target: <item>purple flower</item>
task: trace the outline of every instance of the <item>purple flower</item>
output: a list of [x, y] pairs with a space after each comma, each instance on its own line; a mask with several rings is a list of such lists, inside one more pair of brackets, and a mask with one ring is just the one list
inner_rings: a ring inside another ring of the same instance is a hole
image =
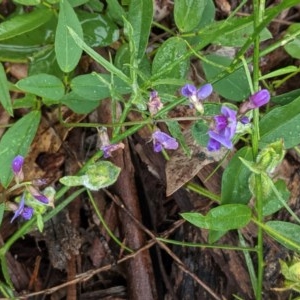
[[206, 84], [204, 85], [198, 89], [197, 94], [198, 99], [203, 100], [210, 96], [212, 94], [213, 90], [213, 88], [211, 84]]
[[237, 112], [223, 105], [221, 109], [221, 115], [214, 116], [214, 124], [212, 129], [207, 132], [210, 138], [207, 147], [209, 151], [216, 151], [220, 149], [222, 145], [229, 149], [233, 148], [232, 139], [235, 135], [237, 124]]
[[[210, 140], [209, 140], [207, 148], [212, 148], [210, 149], [216, 148], [216, 150], [219, 150], [221, 145], [222, 145], [229, 149], [232, 149], [233, 145], [231, 139], [228, 137], [219, 133], [210, 130], [208, 133]], [[217, 144], [217, 143], [219, 143], [218, 147]], [[212, 151], [211, 149], [210, 151]], [[215, 151], [214, 149], [213, 151]], [[215, 146], [212, 146], [213, 145]]]
[[208, 143], [207, 147], [209, 151], [216, 151], [220, 150], [221, 146], [221, 143], [216, 140], [212, 138], [210, 138], [208, 142]]
[[151, 115], [152, 116], [156, 114], [157, 112], [163, 108], [163, 103], [162, 103], [157, 91], [152, 91], [150, 94], [150, 96], [148, 104], [148, 108]]
[[40, 202], [44, 203], [42, 204], [47, 204], [49, 203], [49, 199], [39, 191], [39, 190], [32, 186], [27, 186], [28, 190], [33, 197]]
[[197, 90], [195, 86], [190, 84], [186, 84], [186, 85], [182, 87], [181, 92], [182, 95], [189, 98], [191, 105], [193, 105], [201, 114], [204, 112], [204, 108], [202, 102], [205, 98], [206, 98], [212, 93], [213, 89], [212, 85], [210, 84], [206, 84], [201, 87]]
[[270, 94], [268, 90], [267, 89], [263, 89], [259, 91], [250, 96], [248, 101], [245, 102], [240, 106], [239, 111], [240, 114], [245, 114], [247, 111], [258, 108], [268, 103], [270, 99]]
[[49, 199], [44, 195], [40, 193], [41, 194], [34, 194], [33, 197], [39, 201], [45, 204], [48, 204], [49, 203]]
[[218, 133], [230, 139], [234, 136], [235, 132], [236, 132], [237, 120], [236, 116], [237, 112], [225, 106], [222, 106], [221, 111], [221, 115], [219, 115], [214, 117], [215, 123], [215, 125], [214, 130]]
[[270, 99], [270, 94], [268, 90], [266, 89], [264, 89], [257, 92], [251, 96], [250, 97], [249, 99], [251, 108], [257, 108], [262, 106], [268, 103]]
[[175, 138], [172, 137], [165, 133], [158, 130], [152, 134], [154, 149], [155, 152], [160, 152], [164, 149], [169, 149], [174, 150], [178, 148], [178, 143]]
[[188, 98], [191, 98], [197, 95], [197, 89], [194, 85], [188, 84], [186, 84], [186, 85], [182, 87], [181, 92], [182, 95]]
[[12, 223], [18, 216], [20, 216], [24, 219], [27, 220], [31, 219], [32, 216], [34, 212], [34, 209], [31, 207], [25, 206], [24, 198], [24, 194], [23, 194], [20, 201], [19, 206], [15, 211], [13, 216], [10, 222]]
[[124, 149], [125, 145], [123, 143], [120, 143], [116, 144], [111, 144], [99, 147], [101, 148], [99, 149], [103, 151], [103, 154], [104, 158], [107, 158], [112, 156], [112, 152], [117, 150], [120, 149]]
[[240, 118], [240, 122], [244, 125], [248, 124], [249, 122], [250, 124], [250, 119], [246, 116], [244, 116]]
[[24, 178], [23, 170], [22, 169], [24, 162], [24, 157], [20, 155], [17, 155], [13, 160], [11, 165], [16, 181], [22, 181]]

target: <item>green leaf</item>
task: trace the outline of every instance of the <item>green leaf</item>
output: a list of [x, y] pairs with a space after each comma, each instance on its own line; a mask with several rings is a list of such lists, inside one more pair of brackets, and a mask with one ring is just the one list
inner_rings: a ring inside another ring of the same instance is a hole
[[131, 80], [121, 71], [117, 68], [111, 63], [105, 59], [90, 47], [81, 39], [73, 29], [69, 27], [68, 29], [72, 37], [78, 46], [88, 54], [97, 62], [103, 66], [106, 70], [115, 75], [125, 82], [129, 84], [131, 83]]
[[40, 51], [44, 51], [49, 48], [53, 49], [54, 38], [54, 34], [57, 23], [57, 18], [52, 14], [49, 20], [40, 26], [30, 31], [23, 34], [0, 41], [0, 60], [3, 61], [21, 62], [28, 63], [28, 58]]
[[133, 41], [136, 48], [136, 58], [138, 62], [141, 60], [145, 53], [146, 47], [148, 43], [149, 37], [153, 16], [153, 0], [131, 0], [128, 13], [128, 20], [131, 25], [133, 29]]
[[91, 190], [96, 191], [102, 188], [108, 187], [114, 183], [117, 179], [121, 170], [121, 169], [108, 161], [99, 161], [92, 165], [89, 166], [85, 174], [81, 176], [66, 176], [61, 178], [60, 181], [63, 184], [67, 186], [77, 186], [82, 185]]
[[[250, 89], [246, 74], [243, 68], [238, 69], [216, 83], [214, 85], [214, 90], [218, 93], [223, 97], [229, 100], [237, 101], [241, 101], [247, 98], [251, 92]], [[206, 61], [202, 61], [203, 68], [208, 81], [212, 80], [221, 72], [225, 70], [227, 66], [231, 64], [232, 59], [224, 56], [220, 56], [213, 54], [206, 56]]]
[[207, 4], [207, 0], [175, 0], [174, 3], [174, 17], [176, 25], [182, 33], [183, 32], [187, 32], [191, 31], [197, 27], [201, 20], [204, 9]]
[[260, 77], [259, 80], [262, 80], [271, 78], [287, 74], [292, 73], [299, 71], [299, 68], [295, 66], [286, 66], [286, 67], [278, 69], [274, 71]]
[[213, 230], [218, 231], [226, 231], [234, 229], [238, 229], [244, 227], [250, 222], [251, 218], [251, 210], [248, 206], [240, 204], [226, 204], [214, 208], [209, 211], [206, 216], [199, 213], [182, 213], [181, 216], [186, 220], [196, 226], [201, 228]]
[[[238, 26], [232, 31], [224, 32], [224, 34], [215, 39], [213, 43], [219, 45], [230, 47], [242, 47], [246, 41], [250, 38], [253, 33], [253, 24], [249, 23], [242, 26]], [[270, 32], [267, 28], [264, 28], [260, 33], [260, 41], [264, 41], [272, 38], [272, 34]], [[234, 18], [229, 22], [234, 22], [236, 21], [238, 25], [239, 23], [239, 18], [235, 19]]]
[[275, 108], [268, 113], [261, 119], [260, 124], [260, 132], [261, 134], [260, 147], [264, 147], [273, 142], [279, 139], [283, 139], [285, 148], [287, 149], [291, 148], [300, 144], [300, 97], [292, 102], [282, 107]]
[[5, 208], [5, 203], [3, 202], [1, 203], [0, 204], [0, 226], [1, 226], [3, 219]]
[[118, 40], [119, 36], [119, 30], [115, 23], [114, 23], [107, 17], [97, 13], [90, 13], [83, 11], [78, 11], [77, 14], [81, 24], [85, 42], [91, 47], [107, 46]]
[[300, 89], [297, 89], [292, 91], [276, 96], [272, 97], [272, 102], [281, 105], [285, 105], [290, 103], [296, 99], [296, 98], [300, 97]]
[[[263, 209], [263, 216], [268, 216], [276, 212], [281, 209], [285, 205], [278, 198], [275, 194], [273, 190], [272, 190], [268, 197], [267, 196], [265, 200], [264, 198]], [[276, 181], [275, 186], [284, 201], [287, 202], [290, 196], [290, 192], [288, 189], [284, 180], [280, 180]]]
[[26, 156], [29, 150], [32, 141], [35, 136], [38, 126], [40, 121], [41, 115], [39, 111], [32, 111], [16, 122], [13, 126], [8, 129], [2, 137], [0, 144], [0, 166], [1, 164], [0, 180], [5, 189], [7, 188], [13, 177], [13, 174], [11, 168], [11, 163], [15, 156], [19, 155]]
[[73, 39], [69, 32], [68, 28], [72, 28], [82, 40], [83, 36], [83, 32], [79, 21], [72, 7], [67, 0], [60, 0], [60, 9], [58, 17], [58, 21], [55, 39], [55, 49], [57, 61], [62, 71], [67, 73], [72, 71], [77, 65], [80, 59], [82, 52], [80, 48]]
[[[109, 97], [112, 93], [110, 89], [111, 75], [105, 74], [92, 73], [90, 74], [80, 75], [74, 78], [71, 82], [71, 87], [73, 91], [78, 95], [85, 98], [88, 101], [97, 101]], [[127, 94], [131, 92], [131, 88], [123, 81], [116, 77], [113, 78], [113, 82], [111, 87], [114, 92], [122, 94]]]
[[120, 4], [118, 0], [107, 0], [107, 6], [108, 6], [107, 10], [107, 14], [111, 19], [115, 21], [119, 24], [122, 25], [123, 23], [123, 16], [124, 18], [126, 14], [123, 8]]
[[37, 220], [37, 226], [40, 232], [43, 232], [44, 225], [43, 218], [41, 214], [36, 214]]
[[285, 247], [294, 251], [300, 252], [300, 236], [299, 234], [300, 230], [300, 226], [289, 222], [279, 221], [270, 221], [265, 224], [267, 225], [263, 227], [268, 234], [274, 238], [274, 239]]
[[29, 6], [33, 6], [37, 5], [41, 3], [41, 0], [14, 0], [15, 3], [20, 3], [18, 4]]
[[96, 109], [99, 105], [99, 101], [90, 101], [85, 98], [87, 97], [82, 97], [76, 94], [75, 92], [71, 91], [71, 92], [67, 94], [60, 100], [62, 104], [63, 104], [70, 108], [70, 109], [76, 113], [81, 114], [87, 114], [91, 112]]
[[[292, 57], [296, 59], [299, 59], [300, 57], [300, 53], [299, 55], [300, 49], [300, 38], [298, 35], [294, 40], [284, 45], [284, 48], [288, 54]], [[287, 37], [291, 34], [295, 33], [295, 32], [299, 31], [300, 27], [300, 24], [298, 23], [294, 23], [296, 24], [293, 24], [289, 27], [285, 36], [286, 37]]]
[[251, 147], [244, 147], [237, 152], [230, 161], [225, 170], [222, 176], [222, 180], [221, 203], [224, 204], [234, 203], [247, 204], [251, 197], [251, 193], [249, 189], [248, 181], [251, 171], [244, 165], [240, 159], [242, 157], [249, 161], [253, 160], [252, 151]]
[[0, 24], [0, 41], [15, 37], [35, 29], [47, 22], [54, 15], [50, 9], [36, 9], [29, 13], [24, 14], [20, 15], [14, 17], [9, 20], [5, 21]]
[[63, 96], [65, 91], [64, 86], [61, 80], [53, 75], [43, 74], [39, 74], [37, 75], [33, 75], [20, 80], [15, 84], [20, 90], [53, 100], [60, 100]]
[[12, 116], [13, 116], [13, 112], [12, 103], [10, 97], [9, 91], [8, 84], [5, 71], [2, 64], [0, 62], [0, 101], [6, 111]]
[[[165, 71], [160, 79], [177, 79], [186, 78], [189, 66], [189, 59], [183, 58], [186, 53], [187, 49], [186, 44], [182, 38], [176, 37], [171, 37], [162, 44], [158, 50], [154, 58], [152, 66], [152, 76], [162, 71]], [[156, 90], [160, 92], [174, 93], [174, 91], [179, 87], [175, 86], [167, 86], [165, 82], [165, 84], [160, 86], [156, 86]], [[177, 65], [173, 65], [173, 61], [180, 61]]]

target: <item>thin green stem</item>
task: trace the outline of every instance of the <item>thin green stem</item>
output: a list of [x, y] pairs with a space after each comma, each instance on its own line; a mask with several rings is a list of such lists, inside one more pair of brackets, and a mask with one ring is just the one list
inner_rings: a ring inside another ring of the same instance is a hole
[[[255, 92], [259, 90], [260, 64], [259, 65], [260, 51], [260, 37], [258, 33], [263, 23], [264, 12], [265, 8], [265, 0], [253, 0], [254, 14], [254, 33], [256, 33], [254, 40], [253, 59], [253, 91]], [[257, 282], [255, 294], [257, 300], [262, 300], [262, 294], [263, 272], [264, 268], [263, 249], [263, 232], [262, 227], [258, 227], [257, 231], [257, 253], [258, 257]], [[255, 174], [255, 193], [257, 217], [258, 220], [261, 224], [263, 221], [263, 199], [262, 195], [263, 191], [261, 175], [259, 174]], [[253, 157], [256, 158], [258, 153], [258, 146], [260, 138], [259, 129], [259, 110], [255, 108], [253, 116], [253, 124], [252, 145]]]
[[97, 216], [105, 229], [114, 242], [120, 246], [121, 248], [126, 250], [131, 253], [135, 252], [126, 246], [115, 236], [106, 223], [95, 202], [94, 198], [92, 194], [89, 190], [86, 190], [89, 197], [91, 203]]
[[165, 243], [183, 246], [190, 247], [208, 248], [217, 249], [233, 250], [240, 251], [250, 251], [254, 252], [258, 251], [254, 248], [250, 247], [242, 247], [227, 245], [206, 244], [195, 243], [183, 242], [175, 240], [173, 240], [157, 237], [156, 239]]
[[219, 203], [221, 202], [221, 198], [220, 196], [215, 194], [200, 186], [196, 184], [190, 182], [186, 184], [186, 188], [197, 193], [206, 197], [214, 201]]

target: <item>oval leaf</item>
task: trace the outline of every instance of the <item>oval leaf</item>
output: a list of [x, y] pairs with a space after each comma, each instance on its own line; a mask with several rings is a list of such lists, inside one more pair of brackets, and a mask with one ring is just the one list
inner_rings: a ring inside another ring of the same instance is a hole
[[199, 23], [200, 23], [204, 9], [207, 3], [207, 0], [175, 0], [174, 3], [174, 17], [176, 25], [179, 29], [182, 32], [186, 32], [191, 31], [196, 28]]
[[34, 94], [45, 98], [54, 100], [58, 100], [62, 98], [65, 90], [62, 81], [58, 78], [52, 75], [44, 74], [39, 74], [24, 78], [17, 82], [16, 86], [20, 89], [26, 92]]
[[247, 204], [251, 197], [251, 193], [249, 189], [249, 185], [248, 180], [252, 172], [244, 165], [240, 159], [241, 157], [249, 161], [253, 161], [252, 150], [250, 147], [244, 147], [237, 152], [230, 161], [224, 172], [222, 176], [222, 182], [221, 203], [224, 204], [234, 203]]
[[266, 223], [267, 227], [265, 228], [264, 226], [264, 228], [269, 235], [273, 237], [276, 241], [283, 245], [287, 248], [295, 251], [300, 252], [300, 237], [299, 233], [300, 231], [300, 227], [299, 225], [288, 222], [280, 221], [270, 221]]
[[[111, 80], [111, 75], [103, 74], [92, 73], [90, 74], [80, 75], [74, 78], [71, 83], [71, 87], [73, 92], [80, 96], [85, 98], [88, 101], [94, 101], [103, 99], [110, 96], [112, 93], [109, 87]], [[126, 83], [119, 78], [115, 77], [111, 88], [117, 93], [126, 94], [130, 93], [131, 89]]]
[[12, 102], [11, 101], [9, 91], [8, 84], [5, 71], [2, 64], [0, 62], [0, 101], [6, 111], [12, 116], [13, 114]]
[[144, 56], [146, 47], [148, 43], [149, 36], [152, 22], [153, 14], [153, 0], [131, 0], [130, 3], [128, 15], [128, 20], [131, 25], [133, 29], [133, 34], [132, 38], [136, 49], [136, 59], [139, 61]]
[[[250, 92], [249, 84], [247, 78], [246, 74], [243, 68], [239, 68], [239, 69], [233, 72], [229, 75], [220, 80], [214, 84], [214, 90], [222, 96], [228, 100], [241, 101], [245, 99], [249, 96]], [[213, 54], [206, 56], [207, 61], [211, 61], [211, 63], [206, 62], [202, 62], [205, 74], [208, 81], [213, 80], [220, 72], [224, 71], [225, 68], [230, 65], [232, 60], [227, 57]], [[220, 64], [220, 67], [216, 66]]]
[[29, 13], [24, 14], [16, 16], [7, 21], [2, 22], [0, 25], [0, 41], [15, 37], [17, 36], [33, 30], [37, 28], [45, 23], [50, 20], [53, 15], [52, 11], [49, 9], [36, 9]]
[[182, 213], [181, 216], [186, 220], [196, 226], [201, 228], [219, 231], [226, 231], [234, 229], [238, 229], [244, 227], [250, 222], [251, 218], [251, 210], [248, 206], [240, 204], [225, 204], [212, 209], [208, 212], [206, 216], [199, 213]]
[[15, 156], [19, 155], [26, 156], [29, 150], [32, 141], [35, 136], [38, 126], [40, 121], [41, 115], [39, 111], [33, 111], [28, 114], [19, 120], [11, 127], [6, 131], [2, 138], [0, 142], [0, 166], [1, 164], [0, 180], [3, 186], [7, 188], [13, 177], [13, 174], [11, 168], [11, 163]]
[[55, 39], [55, 49], [58, 65], [60, 66], [61, 70], [67, 73], [73, 70], [77, 65], [82, 54], [82, 50], [77, 45], [71, 36], [68, 28], [70, 28], [77, 33], [78, 37], [83, 38], [83, 32], [79, 21], [72, 7], [67, 0], [60, 0], [60, 9], [59, 13]]
[[121, 169], [108, 161], [100, 161], [90, 166], [89, 166], [85, 174], [81, 176], [66, 176], [60, 179], [61, 183], [67, 186], [77, 186], [82, 185], [91, 190], [96, 191], [102, 188], [108, 187], [114, 183], [117, 179], [121, 170]]
[[260, 131], [261, 135], [260, 146], [264, 147], [273, 142], [280, 139], [283, 139], [285, 148], [288, 149], [296, 146], [300, 144], [300, 96], [292, 102], [284, 106], [275, 108], [268, 113], [261, 119], [260, 124]]
[[[158, 50], [154, 58], [152, 68], [152, 73], [157, 79], [164, 79], [168, 78], [173, 79], [177, 79], [186, 78], [189, 66], [189, 60], [183, 58], [187, 51], [186, 44], [181, 38], [177, 37], [172, 37], [165, 41]], [[155, 88], [160, 92], [173, 92], [179, 87], [175, 86], [175, 87], [166, 86], [164, 82], [164, 85], [158, 86]], [[156, 75], [161, 72], [163, 74], [158, 78]], [[179, 62], [175, 65], [174, 67], [174, 62]]]

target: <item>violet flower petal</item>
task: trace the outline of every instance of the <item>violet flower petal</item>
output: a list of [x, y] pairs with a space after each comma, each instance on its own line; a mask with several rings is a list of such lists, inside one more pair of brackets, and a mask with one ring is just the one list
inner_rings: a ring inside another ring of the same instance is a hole
[[22, 169], [24, 162], [24, 157], [20, 155], [18, 155], [13, 159], [12, 164], [12, 169], [15, 175], [18, 175], [22, 170]]
[[178, 143], [175, 138], [174, 138], [163, 132], [156, 130], [152, 135], [154, 147], [154, 151], [157, 152], [163, 151], [162, 150], [162, 148], [167, 149], [174, 150], [178, 148]]
[[270, 94], [268, 90], [267, 89], [263, 89], [250, 96], [249, 100], [250, 102], [250, 107], [254, 109], [262, 106], [268, 103], [270, 99]]
[[212, 138], [210, 138], [208, 142], [207, 148], [208, 150], [214, 152], [212, 151], [216, 151], [220, 150], [221, 146], [220, 142], [219, 142], [216, 140]]
[[206, 84], [199, 88], [198, 92], [197, 90], [197, 95], [198, 99], [203, 100], [210, 96], [213, 91], [213, 88], [211, 84]]
[[19, 206], [17, 209], [16, 211], [15, 209], [14, 215], [11, 220], [10, 223], [12, 223], [17, 217], [21, 215], [25, 205], [24, 198], [24, 194], [23, 194], [20, 201]]
[[227, 137], [221, 134], [217, 133], [213, 131], [209, 131], [208, 133], [209, 137], [217, 141], [224, 146], [229, 149], [232, 149], [233, 145], [231, 140]]
[[184, 96], [189, 98], [196, 95], [197, 91], [196, 87], [195, 86], [190, 84], [187, 84], [181, 88], [181, 94]]
[[29, 207], [25, 206], [21, 214], [22, 217], [26, 220], [30, 220], [32, 218], [34, 211], [35, 210], [31, 207]]
[[49, 200], [45, 195], [41, 194], [33, 194], [32, 196], [39, 201], [45, 204], [48, 204], [49, 202]]

